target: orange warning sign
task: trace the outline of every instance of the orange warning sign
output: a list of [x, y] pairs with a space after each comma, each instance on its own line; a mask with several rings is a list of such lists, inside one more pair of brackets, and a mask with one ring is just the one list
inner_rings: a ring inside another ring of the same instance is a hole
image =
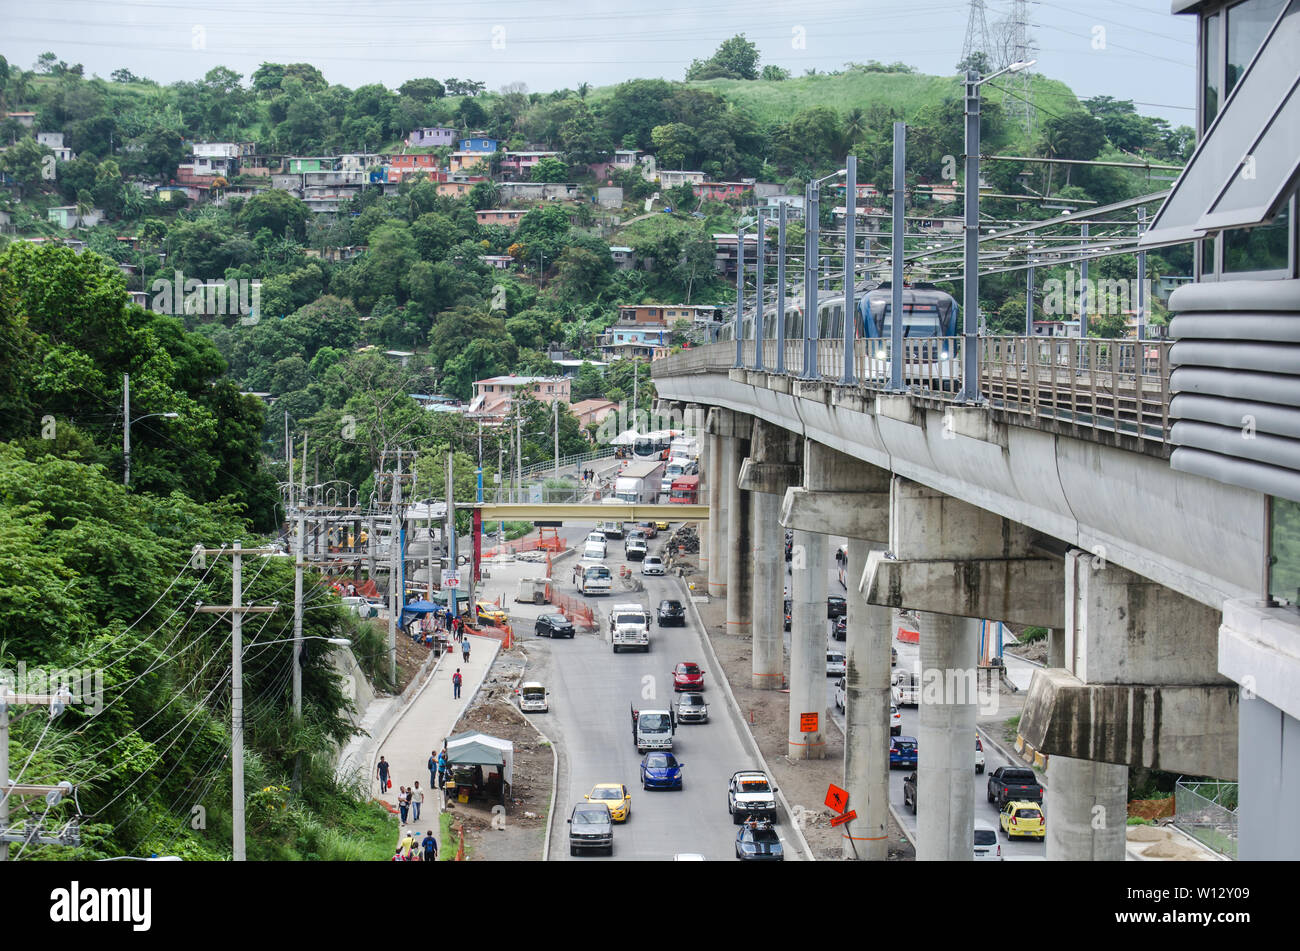
[[817, 732], [819, 728], [819, 715], [815, 712], [809, 713], [800, 713], [800, 731], [803, 733]]
[[830, 825], [834, 827], [855, 819], [857, 816], [856, 811], [850, 811], [848, 812], [830, 819]]
[[828, 791], [825, 800], [825, 805], [838, 814], [843, 814], [847, 806], [849, 797], [847, 791], [833, 784], [829, 784]]

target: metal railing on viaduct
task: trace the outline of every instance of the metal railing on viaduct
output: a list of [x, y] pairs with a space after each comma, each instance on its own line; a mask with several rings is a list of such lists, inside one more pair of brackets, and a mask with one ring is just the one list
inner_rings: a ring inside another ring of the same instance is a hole
[[[1169, 342], [1122, 339], [994, 336], [979, 338], [980, 395], [994, 408], [1036, 419], [1051, 419], [1132, 437], [1155, 444], [1165, 444], [1169, 436]], [[942, 402], [959, 402], [963, 338], [908, 338], [904, 363], [904, 392]], [[654, 362], [653, 371], [658, 378], [735, 369], [736, 347], [732, 341], [694, 347]], [[815, 372], [804, 375], [804, 340], [784, 341], [784, 375], [833, 382], [842, 379], [844, 351], [841, 341], [815, 340]], [[890, 392], [889, 340], [857, 340], [853, 356], [855, 388], [883, 393]], [[756, 361], [754, 340], [742, 344], [743, 369], [770, 372], [778, 365], [778, 340], [764, 340], [762, 363]]]

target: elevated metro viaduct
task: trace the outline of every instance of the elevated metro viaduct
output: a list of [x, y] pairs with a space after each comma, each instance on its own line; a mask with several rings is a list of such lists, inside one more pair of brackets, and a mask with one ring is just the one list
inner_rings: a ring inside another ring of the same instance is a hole
[[[1048, 859], [1124, 859], [1128, 766], [1243, 782], [1242, 799], [1263, 811], [1240, 822], [1270, 823], [1278, 810], [1246, 794], [1252, 781], [1294, 803], [1300, 795], [1299, 749], [1257, 749], [1239, 723], [1240, 708], [1255, 702], [1266, 715], [1291, 716], [1261, 699], [1260, 682], [1300, 683], [1300, 652], [1286, 656], [1246, 694], [1221, 671], [1229, 637], [1220, 633], [1244, 615], [1261, 631], [1278, 618], [1259, 602], [1266, 519], [1264, 495], [1170, 467], [1170, 445], [1138, 427], [1105, 427], [953, 401], [951, 395], [896, 394], [733, 367], [735, 345], [719, 343], [654, 362], [659, 397], [691, 420], [705, 419], [701, 472], [713, 517], [707, 527], [709, 592], [728, 595], [728, 630], [752, 632], [754, 686], [778, 686], [782, 662], [780, 587], [783, 527], [795, 532], [792, 593], [789, 757], [818, 757], [820, 736], [799, 733], [798, 713], [824, 703], [826, 535], [849, 537], [845, 784], [861, 820], [857, 849], [845, 841], [844, 856], [884, 860], [888, 783], [889, 650], [893, 608], [919, 611], [923, 686], [920, 734], [918, 859], [971, 859], [974, 689], [979, 618], [1042, 626], [1050, 630], [1048, 668], [1035, 674], [1019, 727], [1029, 743], [1052, 757]], [[1274, 854], [1300, 855], [1299, 835]]]

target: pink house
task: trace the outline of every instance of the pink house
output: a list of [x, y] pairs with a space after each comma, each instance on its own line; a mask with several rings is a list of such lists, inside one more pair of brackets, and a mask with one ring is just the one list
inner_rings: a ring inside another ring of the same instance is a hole
[[728, 198], [739, 197], [753, 191], [753, 184], [741, 182], [706, 182], [693, 185], [693, 192], [697, 198], [704, 198], [712, 200], [724, 200]]

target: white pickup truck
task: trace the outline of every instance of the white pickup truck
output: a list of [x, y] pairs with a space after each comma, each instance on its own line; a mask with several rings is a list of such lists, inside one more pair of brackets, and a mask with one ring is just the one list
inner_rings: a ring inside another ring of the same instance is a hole
[[608, 628], [613, 652], [617, 653], [626, 648], [639, 649], [648, 653], [650, 649], [649, 627], [651, 622], [651, 613], [643, 606], [636, 603], [615, 604], [609, 613]]

